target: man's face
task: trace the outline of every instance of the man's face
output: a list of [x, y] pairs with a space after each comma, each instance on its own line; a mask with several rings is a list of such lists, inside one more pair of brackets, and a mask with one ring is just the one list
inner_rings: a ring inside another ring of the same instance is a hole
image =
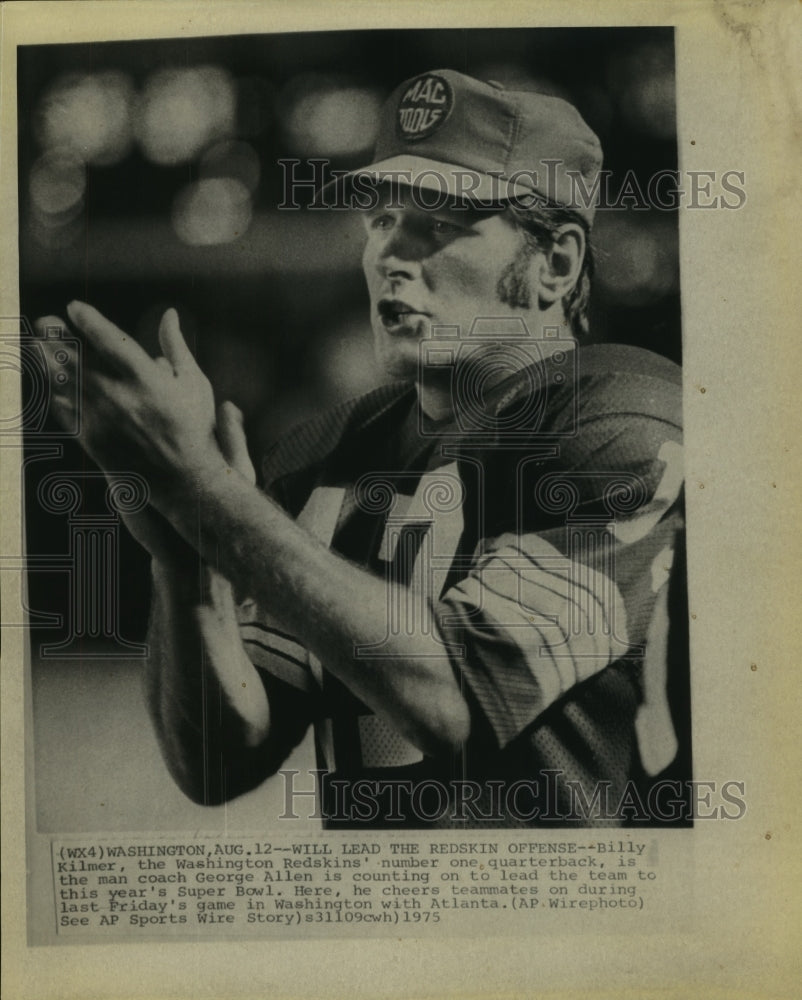
[[418, 370], [421, 341], [432, 338], [438, 326], [458, 327], [460, 339], [467, 337], [477, 318], [524, 317], [530, 312], [504, 293], [504, 280], [512, 267], [530, 267], [530, 255], [525, 254], [523, 237], [508, 212], [473, 209], [446, 208], [432, 211], [421, 208], [421, 198], [402, 185], [392, 193], [382, 187], [379, 208], [363, 213], [367, 239], [362, 261], [370, 297], [372, 324], [377, 360], [387, 373], [398, 378], [414, 378]]

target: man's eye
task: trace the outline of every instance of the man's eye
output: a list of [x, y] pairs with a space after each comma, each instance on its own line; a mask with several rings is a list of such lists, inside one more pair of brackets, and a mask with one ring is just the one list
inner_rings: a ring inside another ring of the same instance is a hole
[[372, 217], [369, 224], [371, 229], [376, 230], [388, 230], [393, 224], [393, 218], [389, 215], [383, 214], [385, 215], [379, 215]]
[[432, 224], [433, 232], [438, 235], [450, 235], [459, 231], [461, 227], [454, 223], [448, 221], [435, 219]]

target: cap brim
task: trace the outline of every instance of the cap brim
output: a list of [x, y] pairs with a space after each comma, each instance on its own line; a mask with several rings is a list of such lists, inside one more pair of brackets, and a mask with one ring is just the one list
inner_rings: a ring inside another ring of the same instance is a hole
[[[363, 180], [373, 185], [386, 181], [433, 193], [431, 198], [421, 199], [422, 207], [437, 208], [439, 200], [435, 195], [440, 195], [442, 199], [464, 201], [485, 205], [500, 204], [521, 196], [536, 197], [537, 193], [534, 188], [518, 181], [512, 181], [500, 175], [484, 173], [452, 164], [417, 156], [396, 156], [357, 169], [334, 179], [323, 186], [318, 192], [315, 199], [316, 207], [369, 208], [367, 191], [362, 190], [363, 198], [359, 199], [360, 188], [359, 181]], [[348, 200], [349, 192], [353, 196], [349, 205]]]

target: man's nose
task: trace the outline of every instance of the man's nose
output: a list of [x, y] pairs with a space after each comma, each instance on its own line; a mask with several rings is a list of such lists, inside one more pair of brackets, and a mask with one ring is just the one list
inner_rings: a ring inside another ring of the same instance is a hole
[[413, 278], [420, 274], [421, 265], [427, 254], [428, 248], [424, 239], [418, 234], [403, 226], [396, 226], [381, 246], [377, 259], [377, 267], [382, 275], [388, 277], [400, 277]]

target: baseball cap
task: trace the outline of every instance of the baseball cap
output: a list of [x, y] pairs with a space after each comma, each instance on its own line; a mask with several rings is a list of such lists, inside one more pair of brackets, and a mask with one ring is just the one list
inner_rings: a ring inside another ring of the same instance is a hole
[[483, 82], [448, 68], [421, 73], [397, 86], [382, 108], [373, 162], [344, 175], [322, 188], [321, 196], [339, 184], [353, 189], [360, 178], [373, 183], [387, 180], [480, 203], [547, 199], [573, 209], [590, 224], [594, 213], [592, 193], [603, 161], [600, 142], [573, 106], [560, 98], [535, 92], [512, 91], [495, 82]]

